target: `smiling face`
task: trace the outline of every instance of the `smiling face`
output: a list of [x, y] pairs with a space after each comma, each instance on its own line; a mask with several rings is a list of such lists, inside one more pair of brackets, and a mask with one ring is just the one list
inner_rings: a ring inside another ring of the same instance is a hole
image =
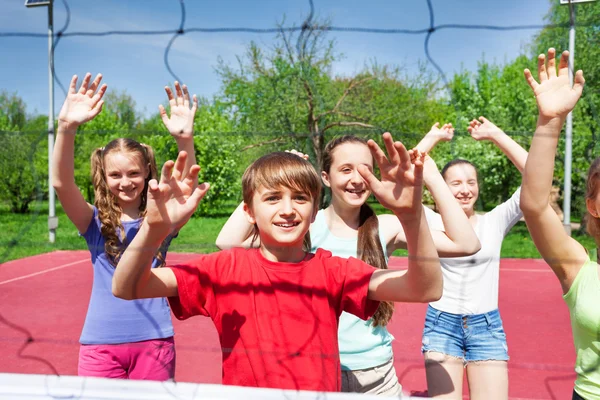
[[331, 164], [328, 171], [322, 171], [322, 182], [331, 189], [331, 193], [332, 201], [335, 205], [354, 208], [360, 208], [367, 200], [371, 192], [368, 189], [366, 183], [358, 171], [358, 166], [362, 164], [373, 170], [373, 158], [367, 145], [359, 142], [346, 142], [337, 146], [332, 150], [331, 157]]
[[134, 205], [138, 206], [141, 202], [141, 195], [145, 187], [145, 180], [148, 174], [148, 169], [136, 154], [131, 152], [115, 151], [117, 152], [111, 152], [104, 157], [104, 169], [106, 182], [110, 191], [115, 197], [121, 207], [125, 207], [129, 205]]
[[447, 169], [444, 174], [444, 178], [452, 193], [468, 216], [471, 216], [474, 212], [474, 207], [478, 198], [479, 190], [476, 170], [472, 165], [465, 163], [460, 163], [452, 166]]
[[245, 210], [251, 224], [256, 224], [260, 235], [261, 244], [271, 247], [288, 247], [301, 249], [304, 238], [315, 216], [315, 205], [309, 194], [285, 187], [280, 187], [274, 189], [261, 186], [254, 192], [251, 205], [245, 204]]

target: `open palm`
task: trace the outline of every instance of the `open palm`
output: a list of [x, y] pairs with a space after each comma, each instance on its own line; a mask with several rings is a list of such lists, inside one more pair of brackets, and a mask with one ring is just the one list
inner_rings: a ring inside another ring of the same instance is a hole
[[525, 76], [528, 83], [534, 92], [540, 114], [548, 118], [552, 118], [559, 117], [564, 118], [575, 106], [582, 93], [583, 87], [585, 82], [582, 71], [577, 71], [574, 80], [574, 85], [570, 84], [568, 62], [569, 53], [567, 51], [563, 52], [560, 60], [557, 74], [555, 63], [556, 54], [555, 49], [552, 48], [548, 50], [547, 65], [546, 67], [546, 56], [542, 53], [538, 58], [538, 70], [539, 84], [533, 77], [531, 73], [527, 68], [524, 72]]
[[467, 129], [472, 138], [476, 140], [491, 140], [494, 136], [499, 134], [503, 132], [500, 128], [484, 117], [480, 116], [479, 120], [473, 119], [470, 123]]
[[152, 228], [163, 231], [166, 235], [178, 229], [186, 223], [192, 215], [202, 198], [210, 187], [206, 182], [196, 187], [200, 167], [196, 165], [192, 166], [187, 174], [183, 173], [187, 157], [186, 152], [180, 152], [176, 161], [167, 161], [163, 166], [160, 181], [151, 180], [149, 184], [147, 207], [145, 219], [147, 224]]
[[367, 143], [381, 172], [381, 177], [379, 181], [366, 166], [360, 166], [359, 171], [368, 184], [370, 189], [381, 204], [395, 213], [403, 214], [414, 213], [421, 205], [423, 177], [423, 157], [417, 157], [414, 163], [411, 163], [411, 156], [402, 143], [393, 141], [392, 136], [388, 133], [384, 133], [383, 138], [387, 153], [387, 156], [375, 142], [371, 140]]
[[168, 97], [171, 115], [169, 117], [164, 107], [159, 104], [159, 109], [161, 117], [165, 126], [175, 138], [192, 138], [193, 134], [193, 127], [195, 114], [198, 106], [198, 101], [196, 95], [193, 96], [193, 102], [190, 109], [190, 97], [188, 89], [186, 85], [181, 86], [177, 80], [175, 83], [176, 97], [169, 87], [164, 87]]
[[59, 114], [59, 121], [71, 125], [78, 126], [89, 121], [99, 114], [102, 108], [103, 102], [102, 98], [106, 92], [107, 84], [99, 85], [103, 76], [99, 73], [90, 85], [91, 74], [87, 73], [84, 78], [79, 90], [76, 90], [78, 76], [74, 75], [71, 80], [69, 89], [67, 96]]

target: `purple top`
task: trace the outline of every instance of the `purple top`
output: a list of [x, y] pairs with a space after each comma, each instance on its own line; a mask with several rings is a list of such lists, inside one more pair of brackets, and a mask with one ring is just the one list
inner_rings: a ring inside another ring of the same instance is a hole
[[[169, 306], [165, 298], [144, 299], [131, 301], [120, 299], [112, 295], [112, 280], [115, 268], [107, 258], [104, 250], [105, 240], [101, 233], [101, 223], [98, 217], [98, 209], [93, 207], [93, 217], [86, 231], [83, 235], [90, 251], [94, 274], [92, 290], [86, 318], [80, 340], [80, 344], [118, 344], [170, 337], [174, 335]], [[141, 219], [130, 221], [122, 221], [128, 244], [132, 241], [139, 229]], [[152, 267], [156, 267], [160, 262], [155, 258]]]

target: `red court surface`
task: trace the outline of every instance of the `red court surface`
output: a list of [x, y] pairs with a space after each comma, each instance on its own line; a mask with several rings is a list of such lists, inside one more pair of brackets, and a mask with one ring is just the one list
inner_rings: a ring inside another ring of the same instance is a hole
[[[73, 375], [77, 374], [78, 340], [84, 320], [92, 284], [92, 271], [88, 251], [60, 251], [0, 264], [0, 341], [2, 348], [0, 372]], [[562, 299], [559, 283], [543, 260], [525, 260], [503, 259], [501, 263], [500, 286], [500, 309], [507, 334], [510, 357], [509, 370], [510, 399], [570, 399], [575, 376], [573, 368], [575, 359], [568, 310]], [[185, 321], [174, 321], [176, 335], [177, 357], [176, 380], [201, 383], [220, 383], [221, 354], [216, 332], [209, 318], [198, 317]], [[398, 304], [389, 329], [396, 338], [394, 345], [396, 371], [406, 392], [416, 394], [426, 392], [424, 367], [420, 347], [426, 305]], [[167, 262], [171, 264], [193, 258], [193, 254], [170, 253]], [[392, 257], [391, 268], [401, 268], [406, 265], [406, 259]]]

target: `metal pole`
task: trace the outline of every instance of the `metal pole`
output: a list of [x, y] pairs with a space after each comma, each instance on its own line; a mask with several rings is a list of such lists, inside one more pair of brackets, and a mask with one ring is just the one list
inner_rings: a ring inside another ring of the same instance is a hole
[[49, 238], [49, 243], [54, 243], [56, 235], [56, 228], [58, 224], [58, 220], [55, 213], [55, 192], [53, 188], [52, 177], [52, 159], [54, 143], [54, 89], [53, 64], [54, 60], [53, 53], [53, 4], [51, 0], [48, 6], [48, 59], [49, 87], [49, 105], [48, 128], [48, 168], [49, 212], [48, 220]]
[[[571, 235], [570, 209], [571, 205], [571, 185], [572, 163], [572, 111], [567, 115], [566, 126], [565, 151], [564, 174], [563, 208], [563, 225], [565, 230], [568, 235]], [[573, 12], [571, 12], [571, 21], [569, 35], [569, 76], [571, 85], [573, 85], [574, 51], [575, 49], [575, 28]], [[572, 7], [571, 3], [569, 6]]]

